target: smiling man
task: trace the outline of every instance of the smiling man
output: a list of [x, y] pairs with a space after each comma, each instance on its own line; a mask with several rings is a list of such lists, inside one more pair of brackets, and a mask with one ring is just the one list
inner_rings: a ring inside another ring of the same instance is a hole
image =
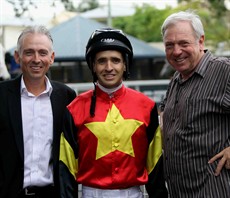
[[59, 197], [58, 163], [60, 139], [64, 111], [67, 105], [74, 99], [76, 95], [74, 91], [65, 85], [60, 83], [49, 80], [46, 74], [54, 60], [53, 41], [49, 31], [43, 26], [27, 27], [19, 36], [15, 53], [15, 60], [20, 66], [23, 74], [14, 79], [0, 83], [0, 172], [0, 198], [21, 198], [32, 197], [36, 198], [53, 197]]
[[161, 134], [158, 121], [158, 116], [156, 103], [141, 93], [124, 86], [123, 79], [127, 78], [129, 74], [129, 69], [132, 64], [133, 53], [131, 43], [121, 30], [107, 28], [97, 30], [93, 33], [88, 42], [86, 49], [86, 60], [91, 71], [93, 78], [95, 89], [79, 95], [67, 108], [64, 125], [64, 133], [62, 134], [60, 152], [60, 166], [61, 196], [67, 198], [77, 197], [77, 183], [82, 184], [83, 188], [82, 194], [83, 198], [100, 198], [104, 197], [123, 198], [143, 198], [143, 193], [140, 189], [140, 185], [145, 185], [150, 198], [167, 198], [167, 192], [163, 175], [162, 153]]
[[171, 81], [165, 98], [161, 105], [161, 117], [163, 125], [163, 133], [164, 167], [170, 198], [215, 198], [219, 197], [224, 198], [228, 198], [230, 194], [230, 91], [230, 59], [225, 57], [214, 57], [204, 46], [205, 36], [203, 26], [200, 17], [193, 11], [183, 11], [170, 15], [164, 22], [162, 26], [162, 34], [165, 47], [166, 56], [168, 61], [176, 71]]

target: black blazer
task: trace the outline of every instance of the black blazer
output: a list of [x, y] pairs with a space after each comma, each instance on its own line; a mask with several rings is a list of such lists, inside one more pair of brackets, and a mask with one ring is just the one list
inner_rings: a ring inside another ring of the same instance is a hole
[[[22, 127], [21, 104], [20, 89], [21, 75], [15, 79], [9, 81], [5, 81], [0, 83], [0, 198], [16, 198], [21, 191], [23, 187], [24, 169], [24, 157], [23, 134]], [[60, 134], [62, 129], [62, 125], [63, 113], [66, 107], [76, 96], [75, 92], [67, 86], [61, 83], [51, 81], [53, 89], [51, 96], [51, 100], [53, 115], [53, 148], [52, 152], [53, 158], [54, 181], [57, 191], [59, 190], [58, 171], [59, 150], [59, 146]]]

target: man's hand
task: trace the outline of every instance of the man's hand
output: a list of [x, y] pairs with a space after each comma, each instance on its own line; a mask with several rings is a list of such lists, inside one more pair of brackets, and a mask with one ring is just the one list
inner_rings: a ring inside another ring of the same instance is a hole
[[218, 159], [221, 158], [219, 162], [215, 171], [215, 176], [218, 176], [220, 173], [223, 167], [225, 166], [226, 169], [230, 169], [230, 147], [228, 147], [226, 148], [216, 155], [209, 160], [208, 163], [212, 163]]

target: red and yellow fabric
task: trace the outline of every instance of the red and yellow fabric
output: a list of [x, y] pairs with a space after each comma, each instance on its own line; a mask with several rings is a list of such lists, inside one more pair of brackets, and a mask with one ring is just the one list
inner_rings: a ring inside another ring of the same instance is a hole
[[[164, 189], [158, 184], [163, 185], [163, 176], [161, 159], [162, 155], [161, 133], [159, 127], [157, 110], [156, 105], [153, 101], [142, 94], [133, 90], [123, 86], [121, 89], [114, 93], [112, 97], [105, 93], [97, 87], [96, 91], [97, 95], [96, 108], [94, 117], [90, 117], [89, 111], [91, 102], [92, 90], [78, 96], [68, 107], [65, 118], [65, 125], [63, 133], [61, 137], [60, 158], [60, 173], [67, 177], [63, 172], [68, 172], [69, 177], [84, 185], [104, 189], [120, 189], [147, 184], [153, 184], [159, 187], [153, 190], [150, 186], [146, 186], [149, 193], [154, 194], [155, 192]], [[64, 182], [64, 178], [59, 179]], [[67, 182], [71, 186], [72, 182]]]

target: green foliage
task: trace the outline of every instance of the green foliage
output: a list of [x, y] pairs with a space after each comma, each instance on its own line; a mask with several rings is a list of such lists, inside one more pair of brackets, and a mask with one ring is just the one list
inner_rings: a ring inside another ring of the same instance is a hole
[[97, 8], [99, 5], [98, 1], [96, 0], [82, 0], [79, 5], [77, 9], [78, 12], [83, 12], [93, 9]]
[[[202, 21], [205, 29], [206, 43], [207, 43], [215, 48], [218, 42], [225, 41], [229, 44], [227, 45], [230, 46], [230, 11], [226, 9], [224, 4], [224, 0], [178, 0], [179, 4], [177, 8], [172, 8], [169, 6], [162, 10], [159, 10], [156, 8], [147, 4], [144, 4], [140, 7], [136, 7], [136, 11], [134, 15], [129, 17], [121, 17], [113, 19], [113, 26], [121, 29], [125, 32], [147, 42], [162, 42], [161, 33], [161, 26], [166, 17], [171, 14], [178, 11], [182, 10], [193, 9], [197, 10], [197, 14], [200, 15]], [[81, 12], [93, 9], [99, 6], [98, 0], [81, 0], [81, 1], [76, 9], [73, 4], [74, 0], [59, 0], [64, 5], [66, 10], [71, 11], [76, 11]], [[16, 4], [14, 0], [6, 0], [14, 6], [15, 16], [19, 17], [28, 11], [28, 7], [32, 6], [36, 8], [36, 0], [31, 0], [27, 1], [23, 0], [18, 0]], [[55, 3], [57, 0], [50, 0], [50, 6], [55, 7]]]
[[29, 1], [19, 0], [16, 2], [13, 0], [5, 0], [8, 1], [11, 5], [12, 3], [14, 10], [16, 18], [17, 17], [19, 17], [23, 15], [27, 10], [28, 12], [28, 7], [31, 6], [36, 7], [36, 5], [33, 1]]
[[161, 34], [160, 29], [163, 19], [164, 21], [165, 15], [165, 11], [161, 10], [158, 10], [154, 7], [147, 5], [142, 6], [144, 7], [137, 7], [134, 15], [129, 17], [125, 17], [117, 18], [113, 20], [113, 26], [116, 27], [123, 29], [125, 32], [147, 42], [160, 41], [161, 41]]
[[[60, 0], [63, 4], [66, 10], [71, 11], [76, 11], [76, 9], [73, 4], [72, 0]], [[54, 0], [53, 3], [54, 5]]]
[[223, 1], [212, 0], [208, 1], [206, 0], [202, 1], [194, 0], [187, 0], [189, 1], [184, 1], [175, 8], [167, 7], [163, 10], [159, 10], [152, 6], [146, 4], [141, 7], [136, 7], [135, 15], [128, 17], [122, 17], [113, 19], [113, 26], [121, 29], [125, 32], [147, 42], [162, 42], [161, 33], [161, 26], [166, 17], [173, 13], [178, 11], [191, 9], [196, 11], [196, 13], [200, 16], [204, 26], [206, 39], [206, 42], [214, 48], [215, 48], [218, 42], [225, 41], [230, 42], [230, 20], [229, 22], [230, 15], [230, 11], [226, 9], [223, 5], [219, 5], [218, 2]]
[[[49, 0], [50, 7], [54, 7], [55, 9], [56, 3], [58, 1], [60, 1], [63, 5], [67, 11], [76, 12], [74, 11], [82, 12], [96, 8], [99, 6], [98, 0], [81, 0], [81, 1], [76, 9], [74, 3], [73, 5], [74, 0], [53, 0]], [[16, 0], [5, 0], [7, 1], [13, 5], [15, 14], [16, 17], [20, 17], [24, 15], [28, 10], [29, 12], [29, 7], [32, 7], [37, 8], [37, 0], [27, 0], [29, 1], [21, 0], [17, 0], [17, 2], [14, 1]]]

